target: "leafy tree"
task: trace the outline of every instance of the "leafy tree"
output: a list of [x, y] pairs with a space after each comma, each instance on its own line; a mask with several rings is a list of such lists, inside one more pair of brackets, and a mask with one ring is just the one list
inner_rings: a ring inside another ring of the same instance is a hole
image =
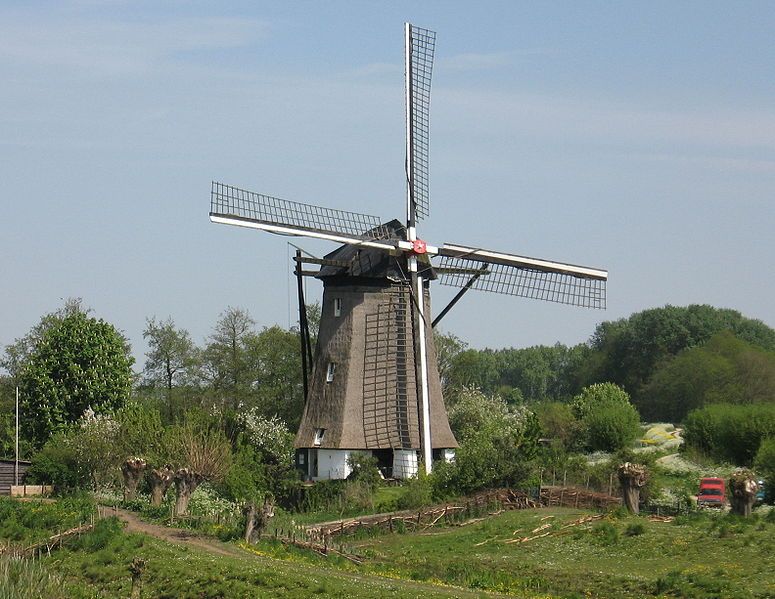
[[529, 461], [537, 454], [540, 426], [535, 415], [523, 406], [513, 407], [497, 396], [487, 396], [477, 390], [466, 389], [449, 412], [451, 426], [460, 445], [453, 464], [439, 464], [434, 471], [433, 478], [436, 495], [464, 494], [488, 487], [516, 484], [527, 475]]
[[703, 343], [719, 332], [728, 329], [741, 339], [766, 350], [775, 350], [775, 331], [760, 321], [746, 318], [736, 311], [716, 308], [706, 305], [691, 305], [687, 307], [668, 306], [661, 308], [650, 309], [632, 315], [628, 318], [599, 325], [590, 341], [593, 352], [585, 376], [588, 382], [610, 381], [620, 385], [634, 397], [636, 404], [640, 406], [643, 389], [659, 365], [683, 350]]
[[658, 368], [642, 394], [639, 407], [647, 419], [681, 422], [688, 412], [711, 403], [755, 403], [775, 400], [775, 352], [765, 351], [738, 338], [729, 331], [723, 331], [714, 336], [703, 345], [684, 350]]
[[285, 423], [276, 416], [270, 417], [263, 416], [258, 408], [251, 408], [238, 416], [240, 431], [237, 442], [237, 453], [234, 464], [227, 475], [225, 485], [230, 495], [237, 500], [258, 502], [267, 494], [283, 499], [288, 497], [295, 488], [299, 478], [293, 463], [293, 435]]
[[630, 402], [629, 395], [620, 387], [612, 383], [601, 383], [586, 387], [573, 400], [571, 407], [580, 423], [582, 436], [587, 447], [593, 450], [614, 451], [627, 447], [638, 436], [640, 419], [637, 411]]
[[204, 374], [223, 405], [231, 409], [235, 410], [248, 394], [253, 382], [249, 366], [247, 351], [248, 340], [254, 335], [254, 321], [246, 311], [239, 308], [228, 307], [220, 316], [203, 354]]
[[550, 439], [559, 443], [559, 446], [564, 450], [570, 450], [580, 437], [580, 423], [576, 418], [570, 404], [559, 402], [542, 402], [535, 405], [534, 409], [545, 435]]
[[763, 403], [747, 405], [736, 405], [720, 403], [710, 405], [690, 412], [686, 419], [684, 430], [685, 445], [699, 450], [720, 461], [727, 461], [740, 466], [750, 466], [764, 440], [775, 436], [775, 403]]
[[245, 341], [246, 361], [253, 380], [250, 398], [250, 402], [260, 408], [261, 412], [267, 416], [274, 415], [278, 416], [290, 426], [296, 428], [300, 421], [304, 405], [298, 333], [275, 326], [264, 328], [259, 334], [248, 336]]
[[447, 389], [452, 385], [451, 376], [455, 361], [458, 355], [466, 349], [467, 344], [458, 337], [451, 333], [443, 333], [434, 329], [433, 335], [437, 364], [443, 389]]
[[583, 368], [591, 350], [585, 345], [570, 347], [559, 344], [552, 346], [536, 346], [522, 349], [470, 350], [461, 351], [452, 356], [450, 364], [447, 368], [448, 387], [456, 389], [472, 386], [478, 387], [486, 394], [498, 394], [511, 403], [532, 402], [546, 400], [565, 401], [581, 389], [580, 382], [583, 375]]
[[464, 389], [477, 388], [486, 393], [493, 393], [499, 384], [499, 373], [497, 355], [491, 350], [481, 350], [467, 349], [456, 354], [448, 371], [449, 385], [465, 395]]
[[175, 385], [188, 383], [194, 377], [197, 364], [197, 350], [189, 335], [188, 331], [176, 327], [171, 317], [164, 321], [158, 321], [154, 317], [147, 320], [143, 336], [148, 341], [149, 349], [146, 353], [146, 361], [144, 369], [145, 378], [152, 385], [163, 385], [170, 393]]
[[124, 337], [111, 325], [102, 320], [88, 317], [84, 311], [74, 310], [64, 316], [53, 320], [32, 344], [26, 360], [17, 371], [21, 397], [23, 426], [34, 444], [39, 447], [54, 432], [75, 421], [89, 408], [98, 413], [105, 413], [121, 406], [128, 399], [131, 387], [133, 358], [129, 354], [129, 347]]

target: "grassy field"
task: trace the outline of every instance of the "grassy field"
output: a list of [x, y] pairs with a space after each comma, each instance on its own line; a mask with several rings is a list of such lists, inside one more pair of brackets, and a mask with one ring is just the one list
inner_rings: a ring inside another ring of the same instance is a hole
[[[610, 515], [575, 526], [563, 527], [593, 513], [568, 509], [544, 509], [509, 512], [465, 526], [429, 529], [420, 533], [388, 534], [344, 541], [366, 560], [361, 566], [341, 558], [325, 557], [266, 541], [249, 550], [230, 544], [218, 545], [220, 554], [172, 544], [143, 535], [124, 533], [116, 519], [101, 520], [95, 533], [85, 535], [33, 565], [0, 560], [0, 571], [14, 572], [17, 579], [49, 590], [39, 595], [14, 594], [13, 580], [0, 581], [0, 597], [129, 597], [131, 587], [129, 565], [135, 557], [145, 560], [141, 596], [162, 598], [269, 597], [472, 597], [502, 594], [520, 597], [618, 597], [759, 598], [775, 596], [775, 511], [745, 520], [719, 514], [703, 514], [681, 517], [672, 522], [652, 522], [644, 517]], [[53, 513], [80, 515], [73, 504], [50, 507], [17, 504], [0, 506], [13, 515], [14, 525], [5, 529], [27, 540], [59, 528]], [[550, 533], [523, 543], [507, 541]], [[36, 520], [27, 514], [48, 514]]]
[[[507, 513], [480, 523], [453, 529], [429, 530], [422, 534], [382, 536], [360, 541], [359, 547], [369, 558], [369, 568], [394, 572], [404, 577], [420, 580], [440, 580], [451, 584], [518, 594], [542, 592], [560, 596], [627, 597], [667, 596], [692, 597], [775, 597], [775, 514], [746, 520], [730, 516], [701, 514], [679, 518], [672, 522], [651, 522], [642, 517], [608, 518], [563, 529], [564, 525], [590, 513], [571, 509], [546, 509]], [[531, 531], [545, 524], [552, 525], [536, 534], [552, 531], [551, 535], [522, 543], [506, 543], [516, 538], [534, 536]]]

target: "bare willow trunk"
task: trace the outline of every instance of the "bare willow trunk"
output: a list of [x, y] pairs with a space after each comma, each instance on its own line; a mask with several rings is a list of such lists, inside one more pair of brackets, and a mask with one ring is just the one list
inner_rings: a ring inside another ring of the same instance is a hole
[[639, 464], [634, 464], [629, 462], [625, 462], [619, 466], [617, 473], [621, 488], [625, 507], [630, 513], [639, 514], [640, 489], [647, 483], [648, 475], [644, 466]]
[[176, 471], [174, 480], [176, 491], [175, 515], [179, 516], [187, 514], [188, 508], [188, 504], [192, 494], [203, 480], [202, 476], [189, 468], [182, 468]]
[[121, 470], [123, 478], [124, 488], [124, 501], [130, 501], [136, 498], [137, 489], [147, 465], [143, 458], [135, 457], [130, 457], [121, 466]]
[[755, 479], [750, 471], [746, 470], [738, 470], [731, 475], [728, 484], [730, 495], [731, 509], [732, 513], [747, 517], [751, 515], [752, 509], [756, 499], [756, 494], [758, 487]]
[[251, 543], [260, 538], [266, 529], [270, 520], [274, 515], [274, 500], [270, 497], [266, 497], [260, 512], [257, 508], [254, 501], [249, 502], [244, 509], [246, 517], [246, 524], [244, 537], [245, 543]]
[[163, 500], [174, 478], [174, 472], [169, 464], [157, 469], [151, 469], [149, 476], [151, 487], [151, 505], [158, 507], [161, 506]]

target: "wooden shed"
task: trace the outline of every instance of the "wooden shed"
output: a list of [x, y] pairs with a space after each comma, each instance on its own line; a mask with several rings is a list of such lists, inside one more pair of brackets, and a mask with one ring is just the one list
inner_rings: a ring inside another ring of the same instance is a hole
[[[11, 459], [0, 459], [0, 496], [6, 496], [10, 495], [11, 486], [15, 484], [15, 460]], [[24, 484], [26, 473], [32, 463], [28, 461], [19, 460], [19, 484]]]

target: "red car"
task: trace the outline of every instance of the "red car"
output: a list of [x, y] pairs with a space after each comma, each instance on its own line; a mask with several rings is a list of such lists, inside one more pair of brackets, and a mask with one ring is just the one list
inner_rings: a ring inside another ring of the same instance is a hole
[[724, 479], [712, 477], [710, 478], [703, 478], [700, 480], [699, 491], [697, 497], [698, 506], [713, 507], [723, 507], [726, 503], [726, 497], [725, 484]]

